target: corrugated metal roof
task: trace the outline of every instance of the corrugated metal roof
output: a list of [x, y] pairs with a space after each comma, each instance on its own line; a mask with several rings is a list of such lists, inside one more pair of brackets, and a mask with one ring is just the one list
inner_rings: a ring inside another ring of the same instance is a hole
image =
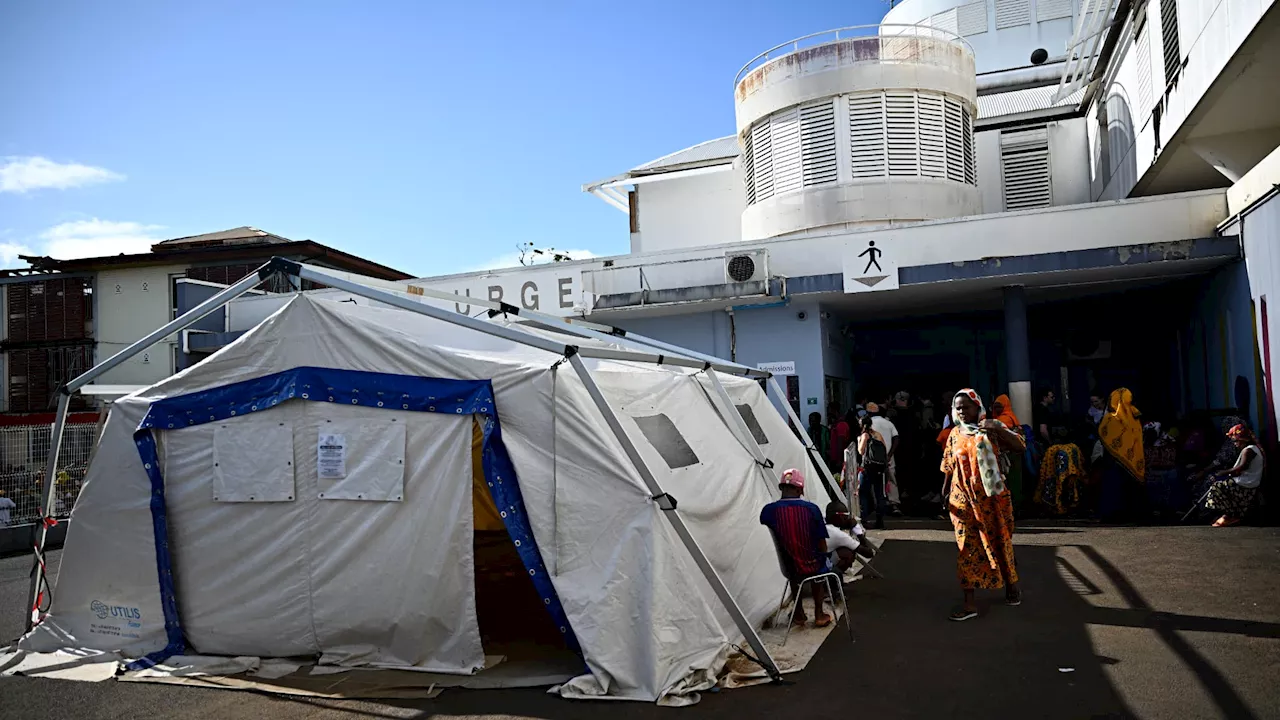
[[1052, 98], [1057, 89], [1057, 84], [1042, 87], [1030, 88], [995, 94], [981, 95], [977, 97], [978, 121], [987, 121], [996, 118], [1056, 108], [1074, 107], [1079, 104], [1084, 92], [1082, 88], [1056, 104], [1052, 102]]
[[241, 244], [246, 243], [263, 244], [291, 242], [287, 239], [250, 226], [241, 227], [227, 230], [165, 240], [156, 244], [166, 248], [189, 245], [224, 244]]
[[736, 134], [703, 142], [661, 157], [632, 169], [631, 173], [645, 174], [662, 172], [681, 167], [721, 160], [730, 160], [738, 156], [739, 150]]

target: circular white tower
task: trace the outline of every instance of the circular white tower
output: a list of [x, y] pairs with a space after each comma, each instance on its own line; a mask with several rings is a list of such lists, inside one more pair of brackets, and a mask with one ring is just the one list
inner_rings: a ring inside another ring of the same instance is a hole
[[884, 25], [839, 29], [800, 38], [763, 53], [744, 66], [735, 80], [736, 119], [747, 205], [742, 216], [743, 240], [755, 240], [819, 230], [956, 217], [980, 213], [981, 204], [976, 182], [973, 122], [976, 110], [976, 78], [973, 52], [962, 38], [947, 30], [911, 25]]

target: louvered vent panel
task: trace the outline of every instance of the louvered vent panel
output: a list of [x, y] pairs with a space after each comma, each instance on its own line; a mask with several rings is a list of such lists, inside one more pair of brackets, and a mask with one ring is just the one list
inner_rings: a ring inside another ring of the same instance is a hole
[[886, 162], [884, 100], [881, 94], [877, 93], [873, 95], [850, 96], [848, 100], [850, 117], [850, 134], [852, 177], [858, 179], [882, 177], [887, 174]]
[[802, 170], [802, 184], [806, 187], [837, 182], [837, 162], [835, 112], [834, 101], [828, 100], [818, 104], [800, 108], [800, 127]]
[[1071, 0], [1037, 0], [1037, 22], [1043, 22], [1051, 20], [1072, 17], [1073, 11], [1073, 5]]
[[888, 164], [890, 176], [916, 176], [920, 175], [917, 114], [915, 93], [885, 93], [886, 113]]
[[996, 0], [996, 23], [997, 29], [1026, 25], [1030, 23], [1030, 0]]
[[946, 150], [944, 101], [942, 96], [922, 93], [918, 95], [920, 159], [921, 176], [939, 178], [946, 178]]
[[964, 131], [964, 110], [960, 102], [952, 98], [948, 97], [945, 102], [946, 122], [946, 177], [950, 180], [962, 183], [966, 182], [965, 161], [965, 154], [964, 150], [966, 135]]
[[755, 197], [756, 201], [763, 200], [773, 196], [774, 192], [772, 142], [771, 141], [771, 126], [769, 118], [758, 121], [752, 129], [751, 137], [753, 148], [753, 170]]
[[756, 191], [754, 171], [753, 140], [753, 135], [748, 133], [743, 144], [743, 173], [747, 204], [750, 205], [756, 202]]
[[958, 12], [956, 8], [951, 9], [932, 16], [930, 24], [932, 27], [953, 33], [958, 33]]
[[985, 33], [988, 29], [988, 11], [987, 0], [980, 0], [976, 2], [957, 7], [957, 25], [958, 33], [964, 37]]
[[1144, 23], [1140, 30], [1135, 49], [1137, 71], [1138, 93], [1137, 91], [1139, 106], [1137, 116], [1142, 118], [1153, 106], [1153, 82], [1150, 23]]
[[972, 185], [977, 185], [976, 170], [976, 158], [972, 122], [972, 118], [969, 112], [962, 112], [963, 128], [963, 134], [965, 165], [965, 182]]
[[[1173, 83], [1180, 71], [1182, 55], [1181, 56], [1177, 0], [1160, 0], [1161, 32], [1165, 77], [1165, 86]], [[1163, 95], [1163, 86], [1160, 93]]]
[[798, 189], [802, 186], [802, 167], [799, 111], [797, 107], [773, 114], [770, 119], [770, 131], [772, 144], [774, 177], [774, 194], [778, 195]]
[[1001, 134], [1001, 154], [1004, 185], [1003, 191], [1006, 211], [1048, 207], [1052, 205], [1051, 183], [1047, 129], [1040, 128], [1031, 130]]

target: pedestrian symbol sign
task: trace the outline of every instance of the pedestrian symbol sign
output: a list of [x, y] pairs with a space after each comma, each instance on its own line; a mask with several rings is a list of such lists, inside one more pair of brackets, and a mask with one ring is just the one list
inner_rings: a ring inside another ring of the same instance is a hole
[[893, 290], [898, 288], [898, 268], [893, 249], [892, 240], [883, 238], [879, 240], [856, 240], [847, 244], [844, 255], [844, 292], [849, 293], [874, 291]]

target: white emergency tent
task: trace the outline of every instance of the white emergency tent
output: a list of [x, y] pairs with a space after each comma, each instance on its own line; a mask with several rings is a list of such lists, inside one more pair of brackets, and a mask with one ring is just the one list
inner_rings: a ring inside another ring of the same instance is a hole
[[[545, 607], [572, 648], [579, 648], [587, 671], [562, 689], [565, 694], [650, 700], [703, 688], [719, 673], [731, 644], [748, 641], [775, 607], [781, 582], [771, 540], [757, 520], [759, 508], [777, 496], [777, 474], [788, 465], [808, 469], [808, 497], [822, 506], [829, 499], [802, 447], [753, 380], [706, 371], [601, 358], [606, 342], [582, 341], [601, 350], [569, 357], [411, 312], [298, 297], [263, 323], [201, 364], [114, 403], [69, 529], [54, 601], [43, 621], [22, 640], [25, 648], [119, 651], [133, 658], [175, 652], [265, 656], [321, 655], [321, 662], [471, 673], [485, 664], [476, 617], [472, 537], [480, 512], [473, 486], [483, 482]], [[717, 382], [737, 408], [718, 402]]]

